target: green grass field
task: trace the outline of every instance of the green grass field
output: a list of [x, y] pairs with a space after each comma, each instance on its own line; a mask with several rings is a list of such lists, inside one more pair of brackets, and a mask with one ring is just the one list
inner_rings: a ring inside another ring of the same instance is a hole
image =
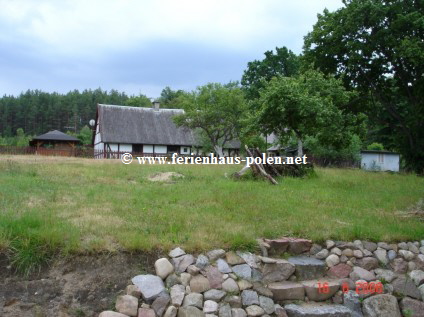
[[[190, 251], [199, 251], [215, 247], [234, 248], [250, 248], [255, 245], [255, 239], [261, 237], [297, 236], [320, 241], [330, 238], [340, 240], [366, 239], [377, 241], [417, 240], [424, 238], [424, 225], [419, 219], [412, 217], [402, 217], [398, 214], [424, 197], [424, 179], [411, 175], [365, 172], [360, 170], [340, 169], [317, 169], [315, 177], [303, 179], [288, 178], [280, 179], [280, 185], [274, 186], [266, 182], [249, 179], [234, 181], [223, 176], [240, 169], [240, 166], [195, 166], [124, 165], [118, 160], [101, 161], [97, 160], [22, 156], [1, 156], [0, 161], [0, 249], [15, 254], [17, 264], [56, 252], [97, 252], [102, 251], [167, 249], [179, 245]], [[186, 177], [171, 184], [150, 182], [146, 178], [154, 172], [171, 171], [183, 173]]]

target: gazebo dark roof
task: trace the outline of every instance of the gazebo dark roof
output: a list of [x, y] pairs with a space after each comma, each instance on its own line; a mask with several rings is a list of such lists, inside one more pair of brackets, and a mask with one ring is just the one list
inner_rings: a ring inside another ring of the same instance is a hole
[[66, 134], [57, 130], [53, 130], [44, 134], [34, 137], [33, 140], [44, 141], [59, 141], [76, 142], [80, 142], [80, 140], [79, 139], [72, 136]]

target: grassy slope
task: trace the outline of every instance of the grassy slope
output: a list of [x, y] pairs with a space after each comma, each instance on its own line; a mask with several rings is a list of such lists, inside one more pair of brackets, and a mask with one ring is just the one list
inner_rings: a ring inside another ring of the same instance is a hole
[[[396, 211], [405, 209], [424, 197], [424, 179], [411, 175], [398, 175], [341, 169], [317, 169], [317, 177], [308, 179], [283, 179], [278, 187], [265, 182], [249, 180], [237, 181], [226, 179], [223, 174], [239, 170], [238, 166], [158, 166], [124, 165], [117, 161], [102, 162], [84, 159], [55, 159], [27, 157], [0, 157], [0, 249], [31, 249], [35, 245], [40, 245], [39, 254], [47, 253], [54, 248], [64, 251], [98, 251], [124, 248], [128, 250], [160, 248], [168, 249], [179, 244], [190, 250], [197, 250], [218, 247], [244, 248], [252, 246], [256, 237], [298, 236], [320, 241], [330, 238], [342, 240], [367, 239], [378, 241], [416, 240], [424, 238], [424, 224], [413, 218], [401, 218], [395, 215]], [[146, 176], [158, 171], [182, 172], [187, 177], [173, 184], [153, 183], [146, 180]]]

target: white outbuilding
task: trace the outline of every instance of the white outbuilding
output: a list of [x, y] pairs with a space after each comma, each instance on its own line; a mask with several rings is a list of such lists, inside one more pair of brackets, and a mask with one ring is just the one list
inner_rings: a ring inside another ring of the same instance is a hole
[[362, 150], [361, 153], [361, 168], [365, 170], [378, 171], [388, 171], [399, 172], [399, 161], [400, 155], [397, 153], [388, 151], [372, 150]]

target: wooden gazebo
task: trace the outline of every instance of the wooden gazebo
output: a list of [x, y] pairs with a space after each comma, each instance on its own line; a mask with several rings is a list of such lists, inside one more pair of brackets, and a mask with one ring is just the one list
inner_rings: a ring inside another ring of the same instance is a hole
[[70, 156], [74, 155], [75, 149], [77, 145], [81, 144], [81, 141], [77, 138], [66, 134], [57, 130], [53, 130], [47, 133], [34, 137], [30, 142], [30, 146], [36, 147], [36, 154], [53, 155]]

